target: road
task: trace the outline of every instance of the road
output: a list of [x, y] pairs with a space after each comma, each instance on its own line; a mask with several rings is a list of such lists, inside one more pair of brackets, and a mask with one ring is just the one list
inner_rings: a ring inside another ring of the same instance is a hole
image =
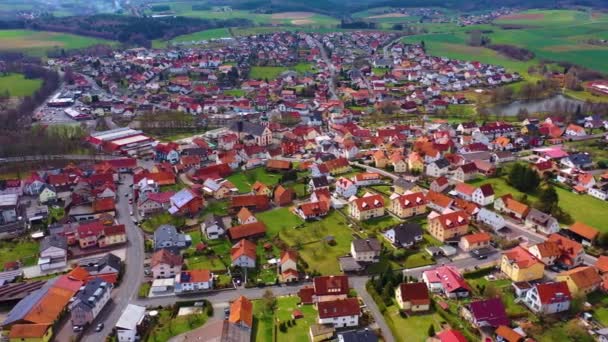
[[[112, 293], [112, 299], [108, 304], [101, 312], [93, 323], [85, 330], [82, 340], [88, 341], [103, 340], [99, 337], [109, 335], [124, 310], [129, 303], [133, 303], [137, 298], [138, 289], [144, 277], [143, 268], [143, 262], [145, 258], [144, 251], [144, 239], [142, 231], [134, 224], [130, 218], [130, 210], [127, 198], [125, 198], [125, 194], [130, 192], [129, 184], [132, 184], [132, 175], [121, 175], [123, 184], [119, 185], [118, 192], [119, 199], [116, 205], [119, 224], [124, 224], [127, 232], [128, 244], [126, 250], [126, 258], [125, 262], [126, 268], [120, 284]], [[69, 321], [66, 321], [56, 335], [56, 341], [70, 341], [73, 334]], [[105, 326], [101, 332], [95, 332], [94, 328], [99, 322], [103, 322]]]
[[315, 39], [311, 36], [308, 36], [313, 43], [320, 49], [321, 56], [327, 65], [330, 73], [330, 76], [327, 82], [329, 91], [331, 95], [332, 100], [338, 99], [335, 84], [336, 73], [337, 71], [335, 65], [331, 61], [327, 54], [325, 47], [322, 43]]

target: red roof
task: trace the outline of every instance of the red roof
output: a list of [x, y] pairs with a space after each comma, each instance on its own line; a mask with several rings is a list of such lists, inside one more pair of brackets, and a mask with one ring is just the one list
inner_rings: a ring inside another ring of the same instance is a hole
[[359, 303], [357, 298], [346, 298], [348, 299], [329, 301], [319, 302], [317, 305], [319, 317], [320, 319], [340, 317], [347, 316], [357, 316], [361, 313]]
[[414, 305], [426, 305], [430, 304], [430, 297], [427, 286], [423, 283], [401, 283], [400, 286], [401, 300], [404, 302], [410, 302]]
[[228, 234], [231, 240], [241, 239], [265, 234], [266, 230], [266, 225], [262, 222], [256, 222], [254, 223], [250, 223], [232, 227], [228, 229]]
[[541, 304], [549, 304], [568, 301], [572, 299], [569, 289], [566, 282], [562, 281], [561, 282], [557, 282], [537, 284], [536, 286], [539, 296]]
[[245, 239], [242, 239], [231, 248], [231, 257], [233, 261], [244, 255], [252, 259], [256, 260], [256, 244], [253, 243]]
[[250, 207], [254, 207], [258, 210], [263, 210], [269, 207], [269, 198], [264, 195], [243, 195], [241, 196], [233, 196], [231, 199], [230, 208]]
[[198, 270], [194, 270], [182, 271], [181, 273], [186, 275], [189, 276], [189, 283], [193, 283], [208, 282], [211, 278], [211, 273], [209, 270], [197, 269]]
[[452, 329], [448, 329], [443, 331], [438, 334], [437, 333], [437, 338], [442, 342], [467, 342], [467, 340], [462, 334], [462, 333], [457, 330]]
[[155, 252], [152, 256], [150, 264], [152, 268], [153, 267], [160, 264], [166, 264], [171, 267], [181, 265], [183, 260], [181, 255], [174, 254], [167, 250], [163, 248]]
[[343, 295], [348, 294], [349, 290], [349, 286], [348, 277], [344, 275], [337, 275], [333, 276], [320, 276], [314, 278], [314, 288], [316, 296], [331, 295]]
[[313, 298], [315, 291], [313, 287], [304, 287], [298, 292], [298, 296], [299, 296], [302, 303], [303, 304], [312, 304], [313, 302]]
[[402, 208], [408, 208], [415, 207], [423, 205], [426, 205], [426, 199], [423, 193], [421, 192], [417, 192], [419, 193], [413, 193], [399, 196], [396, 199], [399, 203]]
[[469, 216], [466, 212], [462, 211], [458, 211], [436, 216], [430, 220], [438, 220], [444, 229], [451, 229], [463, 226], [464, 225], [468, 225], [469, 221]]
[[306, 217], [310, 217], [314, 216], [325, 215], [328, 211], [329, 210], [328, 203], [325, 201], [320, 201], [318, 202], [309, 202], [300, 204], [298, 208], [299, 208]]
[[115, 210], [115, 203], [113, 198], [105, 198], [101, 199], [98, 199], [94, 200], [92, 206], [93, 210], [95, 213], [104, 212]]
[[378, 194], [373, 194], [375, 195], [366, 196], [353, 200], [354, 203], [360, 211], [365, 211], [384, 207], [384, 198]]

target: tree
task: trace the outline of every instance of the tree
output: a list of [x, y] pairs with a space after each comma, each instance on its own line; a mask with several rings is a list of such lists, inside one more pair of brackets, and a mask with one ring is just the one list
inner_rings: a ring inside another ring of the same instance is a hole
[[539, 197], [539, 201], [537, 203], [537, 209], [549, 213], [553, 211], [555, 207], [557, 207], [559, 200], [558, 195], [554, 187], [550, 185], [541, 190]]
[[433, 324], [431, 324], [428, 329], [427, 331], [427, 335], [430, 337], [436, 336], [435, 335], [435, 329]]
[[513, 166], [510, 171], [508, 175], [508, 182], [514, 187], [519, 190], [523, 192], [529, 193], [533, 192], [537, 189], [540, 184], [540, 178], [538, 174], [528, 166], [523, 165], [518, 163]]
[[266, 290], [263, 295], [262, 300], [263, 305], [265, 314], [272, 314], [276, 308], [277, 306], [277, 300], [274, 294], [271, 290]]

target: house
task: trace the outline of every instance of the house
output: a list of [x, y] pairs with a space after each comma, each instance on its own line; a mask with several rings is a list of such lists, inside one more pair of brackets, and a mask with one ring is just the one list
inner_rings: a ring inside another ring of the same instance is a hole
[[40, 204], [45, 204], [57, 201], [57, 192], [52, 186], [48, 185], [44, 185], [42, 189], [42, 190], [38, 196], [38, 200]]
[[266, 126], [256, 123], [248, 121], [236, 121], [229, 127], [229, 131], [236, 134], [241, 141], [249, 140], [260, 146], [264, 146], [268, 145], [272, 143], [272, 131]]
[[426, 195], [427, 205], [430, 209], [440, 213], [444, 212], [452, 206], [454, 200], [450, 197], [441, 193], [432, 191], [428, 191]]
[[274, 193], [273, 200], [276, 206], [285, 206], [290, 205], [293, 201], [295, 194], [293, 190], [291, 189], [286, 188], [281, 185], [279, 185], [275, 188]]
[[324, 201], [315, 201], [311, 202], [308, 202], [297, 205], [294, 209], [294, 213], [300, 217], [305, 220], [309, 220], [319, 218], [327, 215], [329, 211], [329, 206], [328, 202]]
[[417, 223], [402, 223], [382, 233], [384, 234], [382, 235], [394, 245], [398, 247], [406, 248], [410, 248], [423, 240], [423, 231], [421, 226]]
[[533, 285], [533, 287], [528, 291], [523, 299], [523, 303], [532, 311], [538, 314], [553, 314], [566, 311], [570, 308], [572, 297], [566, 282], [561, 281], [557, 282], [543, 283]]
[[65, 267], [67, 264], [67, 256], [68, 248], [67, 239], [65, 236], [51, 235], [43, 238], [43, 239], [40, 243], [38, 264], [41, 271], [46, 271]]
[[457, 330], [453, 329], [445, 329], [437, 334], [432, 340], [434, 341], [432, 342], [467, 342], [467, 340], [461, 332]]
[[142, 326], [146, 317], [146, 309], [145, 307], [132, 304], [128, 304], [124, 311], [122, 313], [116, 324], [116, 333], [118, 342], [133, 342], [139, 339]]
[[513, 329], [510, 328], [506, 325], [500, 325], [495, 331], [496, 337], [496, 341], [499, 342], [523, 342], [524, 340], [524, 336], [517, 332]]
[[561, 267], [566, 269], [570, 269], [574, 267], [578, 266], [582, 264], [584, 260], [585, 252], [583, 246], [577, 242], [559, 234], [552, 234], [548, 236], [547, 241], [554, 242], [557, 244], [561, 254], [556, 260], [556, 263]]
[[395, 299], [400, 309], [411, 312], [425, 312], [430, 310], [431, 301], [428, 288], [424, 283], [402, 283], [395, 289]]
[[351, 254], [357, 262], [378, 262], [379, 258], [382, 247], [380, 243], [377, 239], [373, 238], [367, 239], [356, 239], [351, 242]]
[[286, 283], [290, 282], [294, 282], [299, 280], [299, 273], [297, 269], [297, 265], [298, 259], [296, 251], [282, 251], [280, 256], [278, 268], [279, 274], [281, 281]]
[[561, 256], [561, 252], [559, 247], [557, 243], [553, 241], [544, 241], [542, 242], [528, 247], [528, 252], [546, 265], [554, 265], [557, 259]]
[[357, 186], [353, 181], [349, 179], [344, 177], [341, 177], [336, 180], [335, 187], [335, 191], [336, 195], [340, 196], [347, 199], [357, 194]]
[[164, 224], [160, 226], [155, 230], [153, 240], [154, 238], [154, 250], [156, 251], [160, 249], [167, 249], [171, 251], [175, 254], [179, 254], [179, 250], [188, 248], [191, 244], [191, 240], [190, 236], [186, 234], [178, 233], [176, 228], [171, 225]]
[[53, 334], [53, 326], [50, 324], [46, 324], [16, 324], [11, 327], [6, 337], [5, 341], [12, 342], [24, 341], [31, 342], [48, 342], [52, 340]]
[[203, 198], [195, 193], [189, 188], [184, 188], [172, 196], [170, 199], [171, 206], [168, 210], [169, 213], [173, 215], [179, 214], [180, 215], [191, 215], [198, 214], [204, 206], [205, 202]]
[[334, 337], [335, 332], [335, 328], [330, 325], [314, 324], [309, 327], [309, 337], [311, 342], [319, 342], [323, 341], [330, 340]]
[[357, 198], [351, 198], [349, 201], [349, 215], [354, 218], [360, 221], [364, 221], [376, 217], [380, 217], [385, 214], [384, 209], [384, 199], [381, 195], [377, 194], [372, 194], [366, 193], [363, 197]]
[[242, 207], [246, 207], [249, 211], [256, 212], [267, 210], [270, 206], [269, 196], [259, 195], [242, 195], [238, 196], [232, 196], [229, 207], [229, 211], [235, 215]]
[[431, 235], [442, 242], [458, 238], [467, 233], [469, 226], [469, 215], [463, 211], [457, 211], [444, 214], [439, 214], [433, 211], [428, 217], [428, 230]]
[[352, 177], [351, 179], [355, 184], [357, 186], [367, 186], [374, 185], [382, 183], [382, 177], [380, 174], [371, 172], [362, 172], [364, 173], [359, 173]]
[[127, 239], [125, 225], [106, 225], [101, 221], [88, 221], [90, 222], [83, 223], [79, 225], [76, 232], [78, 241], [80, 248], [86, 248], [96, 246], [101, 248], [111, 246], [113, 245], [126, 243]]
[[529, 212], [525, 219], [524, 224], [527, 228], [535, 230], [539, 232], [547, 235], [559, 232], [560, 227], [558, 221], [553, 216], [544, 213], [532, 207]]
[[486, 206], [492, 204], [494, 201], [494, 191], [491, 184], [485, 184], [474, 190], [472, 197], [472, 202], [473, 202], [482, 206]]
[[262, 222], [254, 222], [231, 227], [227, 231], [228, 236], [231, 241], [236, 241], [242, 239], [254, 239], [262, 237], [266, 234], [266, 225]]
[[319, 176], [317, 177], [312, 177], [308, 185], [310, 191], [312, 191], [320, 189], [329, 189], [329, 182], [326, 176]]
[[372, 154], [372, 158], [374, 162], [374, 165], [376, 168], [383, 169], [388, 165], [389, 160], [383, 150], [377, 150]]
[[272, 172], [287, 171], [291, 170], [292, 166], [291, 162], [289, 161], [277, 159], [271, 159], [266, 162], [266, 168], [267, 170]]
[[479, 173], [475, 163], [471, 162], [460, 166], [455, 170], [452, 177], [455, 181], [463, 183], [474, 179], [478, 177]]
[[423, 190], [414, 182], [409, 181], [403, 178], [397, 178], [397, 179], [393, 181], [393, 191], [398, 194], [403, 194], [407, 192], [419, 192]]
[[482, 232], [471, 234], [463, 236], [460, 240], [459, 246], [463, 251], [468, 252], [477, 249], [489, 247], [491, 241], [491, 237], [488, 233]]
[[176, 194], [172, 191], [166, 192], [147, 192], [141, 193], [137, 201], [137, 207], [139, 211], [140, 216], [145, 217], [153, 214], [160, 213], [169, 209], [171, 205], [170, 199]]
[[337, 158], [332, 160], [326, 161], [326, 162], [321, 165], [325, 166], [331, 175], [336, 175], [346, 173], [350, 171], [351, 167], [347, 159], [340, 157], [342, 158]]
[[[79, 261], [79, 267], [84, 269], [92, 277], [99, 277], [103, 279], [108, 282], [115, 283], [118, 278], [119, 274], [122, 270], [122, 260], [117, 256], [111, 253], [106, 253], [103, 257], [99, 258], [85, 259]], [[87, 281], [91, 279], [81, 279], [84, 281]]]
[[445, 176], [449, 171], [450, 162], [446, 159], [445, 158], [441, 158], [429, 164], [427, 164], [425, 172], [427, 176], [437, 178], [443, 176]]
[[495, 210], [506, 214], [510, 217], [516, 219], [520, 221], [524, 220], [530, 210], [529, 206], [514, 199], [511, 194], [507, 194], [498, 198], [494, 202], [494, 208]]
[[530, 281], [542, 279], [544, 275], [544, 265], [541, 261], [531, 254], [521, 246], [517, 246], [512, 249], [505, 252], [504, 253], [501, 259], [501, 271], [509, 277], [512, 281], [517, 282]]
[[359, 318], [361, 311], [358, 300], [357, 298], [348, 298], [344, 299], [340, 299], [320, 302], [317, 305], [319, 318], [317, 324], [327, 324], [332, 325], [336, 328], [351, 327], [355, 327], [359, 325]]
[[331, 275], [329, 276], [318, 276], [313, 279], [313, 293], [312, 302], [318, 303], [322, 302], [346, 299], [348, 297], [349, 289], [349, 283], [347, 275]]
[[272, 194], [272, 190], [265, 184], [261, 182], [257, 181], [251, 186], [252, 192], [256, 195], [262, 195], [270, 197]]
[[338, 333], [338, 337], [337, 342], [378, 342], [379, 338], [374, 331], [370, 331], [367, 327], [363, 330], [354, 330]]
[[231, 251], [231, 255], [232, 265], [241, 267], [250, 268], [255, 268], [257, 255], [256, 248], [256, 244], [250, 241], [245, 239], [240, 239], [236, 244], [232, 246]]
[[452, 193], [459, 198], [460, 198], [467, 201], [472, 201], [472, 196], [476, 189], [475, 187], [469, 184], [465, 183], [458, 183], [454, 188], [453, 192]]
[[506, 312], [505, 307], [501, 299], [498, 297], [489, 299], [474, 301], [461, 308], [461, 315], [476, 328], [484, 328], [488, 327], [492, 328], [496, 328], [502, 325], [509, 325], [510, 320]]
[[197, 292], [209, 290], [213, 288], [213, 274], [209, 270], [199, 269], [190, 270], [182, 271], [175, 276], [175, 292], [176, 294]]
[[239, 224], [249, 224], [258, 222], [256, 217], [245, 207], [242, 207], [236, 216], [237, 220]]
[[152, 274], [155, 279], [167, 278], [172, 278], [176, 275], [179, 274], [182, 268], [183, 262], [182, 256], [178, 254], [175, 254], [166, 249], [160, 249], [153, 254], [150, 262], [150, 266]]
[[485, 208], [481, 208], [476, 217], [477, 221], [482, 223], [490, 227], [495, 231], [502, 229], [506, 225], [504, 217], [498, 213], [494, 211]]
[[226, 224], [224, 218], [220, 217], [216, 215], [212, 214], [213, 215], [208, 215], [205, 219], [201, 224], [201, 232], [204, 233], [207, 238], [211, 240], [214, 240], [219, 238], [225, 234], [227, 229]]
[[402, 219], [426, 213], [426, 206], [427, 202], [424, 193], [420, 192], [412, 193], [400, 195], [395, 193], [390, 196], [390, 211], [397, 216]]
[[423, 272], [422, 278], [428, 289], [433, 293], [438, 293], [450, 298], [459, 298], [468, 297], [471, 293], [469, 286], [456, 268], [452, 266], [440, 266]]
[[431, 182], [430, 186], [430, 190], [434, 192], [441, 193], [446, 190], [449, 186], [449, 182], [447, 178], [443, 176], [442, 176], [438, 178], [437, 178]]
[[592, 245], [595, 241], [599, 235], [599, 230], [583, 223], [579, 221], [577, 221], [568, 228], [567, 231], [568, 235], [576, 241], [580, 242], [584, 245]]
[[602, 277], [599, 275], [598, 270], [590, 266], [581, 266], [559, 273], [554, 280], [566, 282], [569, 290], [572, 295], [587, 295], [599, 289], [602, 283]]
[[237, 300], [233, 301], [230, 305], [230, 312], [228, 320], [231, 323], [244, 328], [251, 330], [253, 326], [253, 305], [251, 301], [244, 296], [240, 296]]
[[593, 162], [590, 153], [582, 152], [584, 153], [578, 153], [569, 155], [561, 159], [560, 160], [560, 164], [565, 167], [570, 168], [575, 168], [584, 170], [589, 169], [593, 167]]
[[100, 278], [96, 278], [85, 285], [75, 296], [69, 306], [72, 326], [84, 326], [92, 323], [110, 299], [110, 297], [113, 286]]

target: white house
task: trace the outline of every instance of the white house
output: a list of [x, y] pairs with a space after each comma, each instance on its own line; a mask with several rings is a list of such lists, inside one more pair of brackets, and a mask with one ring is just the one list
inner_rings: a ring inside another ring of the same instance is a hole
[[208, 270], [204, 270], [199, 269], [193, 270], [183, 271], [175, 276], [174, 289], [175, 287], [175, 293], [180, 293], [191, 292], [204, 291], [209, 290], [213, 288], [213, 274]]
[[432, 177], [437, 178], [445, 175], [448, 173], [450, 164], [448, 160], [446, 159], [438, 159], [431, 163], [426, 165], [426, 169], [425, 171], [426, 175]]
[[48, 186], [44, 186], [43, 190], [40, 193], [38, 197], [39, 201], [39, 203], [44, 204], [54, 201], [57, 199], [57, 193], [55, 190]]
[[53, 269], [62, 268], [67, 265], [67, 249], [68, 249], [66, 236], [52, 235], [44, 238], [40, 244], [40, 250], [38, 263], [40, 270], [45, 271]]
[[596, 185], [589, 188], [588, 189], [588, 193], [589, 195], [604, 201], [608, 198], [608, 184], [597, 185], [596, 183]]
[[357, 298], [349, 298], [345, 299], [341, 299], [329, 301], [325, 301], [317, 303], [318, 313], [319, 317], [318, 324], [327, 324], [332, 325], [336, 328], [351, 327], [355, 327], [359, 325], [359, 317], [361, 313], [359, 303]]
[[116, 329], [118, 340], [118, 342], [132, 342], [136, 341], [139, 337], [138, 328], [142, 323], [145, 317], [146, 308], [144, 307], [132, 304], [128, 304], [116, 324]]
[[349, 179], [344, 177], [339, 177], [341, 178], [338, 178], [335, 184], [335, 191], [336, 195], [340, 196], [347, 199], [357, 194], [357, 186], [353, 181]]
[[361, 262], [374, 262], [378, 261], [380, 254], [382, 248], [380, 243], [377, 239], [373, 238], [367, 239], [356, 239], [351, 242], [351, 254], [356, 261]]
[[256, 245], [248, 240], [242, 239], [231, 248], [231, 257], [233, 266], [238, 266], [248, 268], [255, 268], [256, 264], [256, 259], [257, 255], [256, 250]]
[[83, 326], [92, 323], [110, 299], [113, 285], [99, 278], [94, 278], [87, 283], [84, 287], [82, 287], [69, 304], [69, 308], [71, 316], [71, 321], [73, 326]]
[[486, 224], [496, 231], [502, 229], [505, 225], [505, 220], [503, 216], [491, 210], [485, 208], [481, 208], [477, 215], [477, 220], [482, 223]]
[[201, 225], [201, 231], [208, 239], [213, 240], [217, 239], [225, 234], [226, 230], [225, 222], [224, 222], [223, 218], [215, 215], [209, 215]]
[[494, 201], [494, 192], [492, 186], [489, 184], [484, 184], [475, 190], [472, 195], [472, 201], [477, 204], [481, 206], [486, 206], [492, 204]]
[[529, 309], [538, 314], [553, 314], [566, 311], [570, 308], [570, 304], [572, 297], [566, 282], [555, 282], [538, 284], [534, 285], [531, 289], [526, 292], [523, 301], [524, 303]]

